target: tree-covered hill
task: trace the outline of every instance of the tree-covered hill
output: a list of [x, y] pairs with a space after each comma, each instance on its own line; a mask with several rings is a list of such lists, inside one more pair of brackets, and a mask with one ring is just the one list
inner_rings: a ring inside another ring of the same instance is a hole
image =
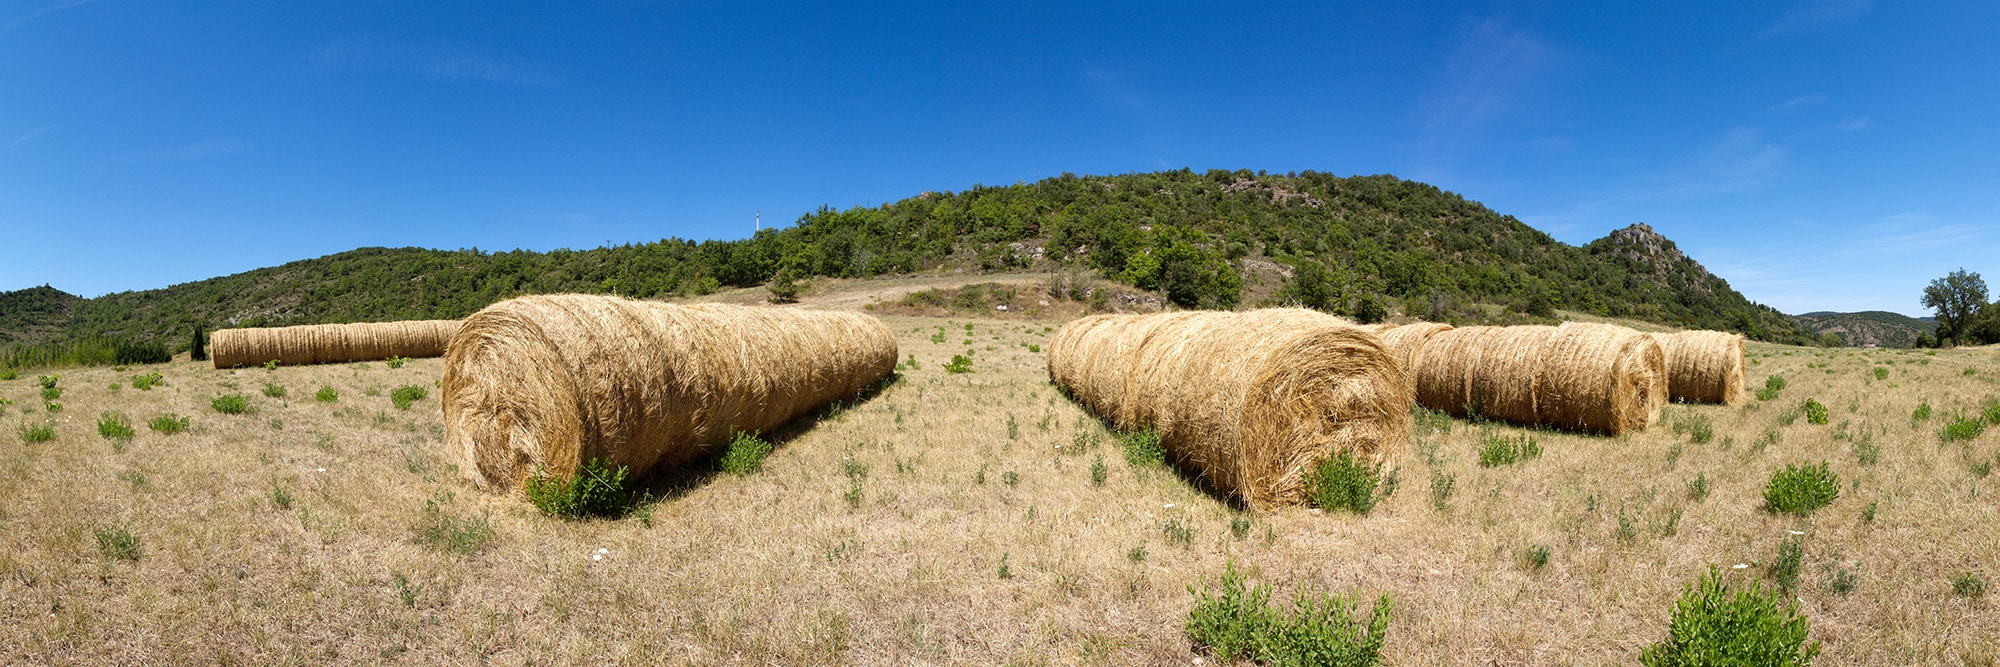
[[1384, 175], [1343, 178], [1311, 171], [1293, 174], [1180, 170], [1110, 176], [1065, 175], [1032, 183], [923, 194], [880, 206], [808, 212], [787, 228], [763, 230], [749, 239], [699, 242], [677, 239], [588, 250], [547, 252], [368, 248], [170, 287], [79, 299], [45, 287], [0, 295], [0, 342], [26, 343], [97, 336], [163, 341], [184, 348], [188, 328], [460, 317], [513, 294], [574, 291], [646, 297], [707, 293], [725, 286], [755, 286], [775, 278], [863, 277], [945, 270], [987, 271], [1093, 269], [1104, 277], [1154, 291], [1187, 308], [1244, 306], [1247, 267], [1274, 267], [1289, 283], [1269, 297], [1355, 315], [1392, 306], [1417, 317], [1456, 318], [1472, 303], [1509, 304], [1532, 313], [1561, 308], [1685, 327], [1736, 330], [1762, 340], [1807, 343], [1815, 339], [1788, 316], [1749, 301], [1644, 225], [1635, 225], [1581, 247], [1570, 246], [1503, 214], [1430, 185]]
[[1835, 334], [1848, 346], [1872, 346], [1904, 348], [1912, 347], [1920, 337], [1934, 333], [1938, 326], [1936, 320], [1925, 318], [1921, 319], [1884, 311], [1862, 311], [1851, 313], [1817, 312], [1794, 316], [1804, 329], [1819, 334]]

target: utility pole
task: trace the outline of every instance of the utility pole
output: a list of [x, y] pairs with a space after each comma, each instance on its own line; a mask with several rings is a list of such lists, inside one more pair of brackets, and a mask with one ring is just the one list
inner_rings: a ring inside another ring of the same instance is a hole
[[761, 231], [761, 212], [760, 210], [756, 212], [755, 219], [755, 227], [756, 231]]

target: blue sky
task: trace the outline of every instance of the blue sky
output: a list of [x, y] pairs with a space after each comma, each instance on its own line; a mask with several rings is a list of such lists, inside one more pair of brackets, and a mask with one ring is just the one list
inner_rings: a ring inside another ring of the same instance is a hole
[[766, 224], [785, 224], [821, 204], [843, 207], [1054, 175], [1213, 168], [1395, 175], [1437, 184], [1576, 244], [1646, 221], [1752, 299], [1788, 311], [1883, 309], [1919, 315], [1921, 287], [1957, 267], [2000, 277], [2000, 4], [1984, 2], [1612, 3], [1590, 2], [1378, 3], [1421, 7], [1191, 3], [985, 5], [575, 2], [135, 2], [131, 0], [0, 0], [0, 291], [47, 283], [81, 295], [160, 287], [366, 246], [550, 250], [662, 239], [744, 237], [759, 210]]

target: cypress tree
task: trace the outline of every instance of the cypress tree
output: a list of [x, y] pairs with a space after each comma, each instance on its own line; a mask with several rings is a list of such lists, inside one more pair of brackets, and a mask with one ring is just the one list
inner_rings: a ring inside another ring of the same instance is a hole
[[206, 334], [200, 325], [196, 325], [193, 330], [190, 352], [190, 357], [192, 361], [204, 361], [208, 360], [208, 355], [205, 349]]

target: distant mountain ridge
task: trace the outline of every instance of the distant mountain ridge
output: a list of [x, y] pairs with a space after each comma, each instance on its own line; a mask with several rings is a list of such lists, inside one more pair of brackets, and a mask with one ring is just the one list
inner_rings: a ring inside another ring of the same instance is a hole
[[1913, 318], [1902, 314], [1884, 311], [1864, 311], [1848, 313], [1820, 311], [1792, 316], [1802, 327], [1816, 334], [1833, 334], [1839, 336], [1844, 345], [1858, 347], [1871, 346], [1897, 348], [1911, 348], [1921, 334], [1935, 334], [1937, 323], [1934, 318]]
[[1733, 330], [1761, 340], [1811, 345], [1816, 338], [1791, 317], [1751, 302], [1646, 225], [1635, 224], [1580, 247], [1564, 244], [1512, 218], [1433, 186], [1396, 177], [1183, 170], [1106, 176], [1063, 175], [1032, 183], [923, 194], [880, 206], [813, 210], [785, 228], [768, 228], [747, 239], [699, 242], [681, 239], [583, 250], [489, 252], [473, 249], [367, 248], [163, 288], [81, 299], [47, 287], [0, 294], [0, 344], [30, 344], [95, 336], [165, 341], [184, 350], [189, 329], [465, 316], [497, 300], [528, 293], [585, 292], [649, 298], [708, 293], [725, 286], [754, 287], [778, 277], [864, 277], [921, 273], [1093, 270], [1105, 278], [1156, 290], [1189, 307], [1272, 304], [1285, 300], [1293, 274], [1320, 276], [1324, 309], [1349, 314], [1383, 303], [1428, 319], [1481, 321], [1477, 303], [1506, 304], [1530, 313], [1564, 309], [1685, 327]]

